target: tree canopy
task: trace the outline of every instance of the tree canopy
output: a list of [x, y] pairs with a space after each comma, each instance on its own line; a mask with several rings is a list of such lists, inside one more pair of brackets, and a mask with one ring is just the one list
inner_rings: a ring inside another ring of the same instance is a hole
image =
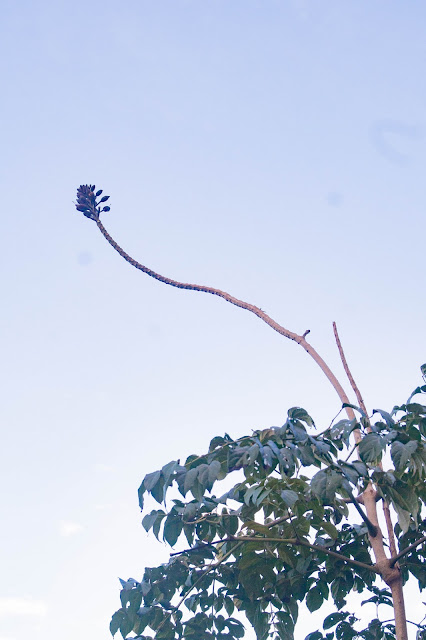
[[[358, 629], [356, 616], [346, 601], [352, 589], [365, 595], [365, 602], [392, 604], [391, 592], [380, 578], [392, 584], [392, 571], [401, 572], [404, 583], [412, 575], [422, 590], [426, 585], [426, 521], [420, 518], [425, 499], [426, 449], [426, 405], [411, 401], [415, 395], [426, 393], [426, 385], [416, 389], [407, 403], [395, 407], [389, 412], [375, 409], [372, 421], [357, 407], [358, 419], [341, 419], [320, 431], [304, 408], [291, 408], [283, 426], [263, 429], [234, 440], [227, 434], [213, 438], [206, 454], [189, 456], [183, 465], [176, 460], [145, 476], [139, 490], [139, 505], [144, 510], [143, 527], [175, 549], [185, 541], [186, 549], [172, 553], [169, 563], [145, 570], [142, 580], [122, 580], [121, 608], [113, 615], [110, 628], [113, 635], [119, 630], [124, 638], [133, 631], [141, 639], [155, 638], [169, 640], [180, 638], [229, 640], [244, 637], [243, 621], [234, 613], [242, 612], [260, 640], [292, 639], [302, 601], [313, 612], [331, 597], [337, 610], [325, 618], [322, 631], [312, 630], [306, 640], [366, 638], [364, 640], [395, 639], [394, 621], [372, 620], [366, 629]], [[394, 528], [399, 551], [392, 554], [386, 567], [372, 561], [370, 537], [375, 535], [377, 525], [368, 518], [362, 504], [362, 494], [371, 483], [377, 489], [377, 499], [393, 506], [399, 520]], [[144, 507], [148, 493], [160, 506], [146, 513]], [[224, 479], [234, 479], [233, 487], [218, 496]], [[351, 436], [357, 430], [363, 437], [352, 446]], [[426, 629], [417, 621], [419, 633]]]

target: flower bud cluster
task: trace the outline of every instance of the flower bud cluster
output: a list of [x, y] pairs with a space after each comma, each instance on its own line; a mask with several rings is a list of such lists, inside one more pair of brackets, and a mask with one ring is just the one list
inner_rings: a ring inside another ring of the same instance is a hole
[[111, 208], [105, 205], [102, 209], [100, 205], [108, 200], [110, 196], [103, 196], [99, 201], [97, 200], [101, 195], [103, 191], [101, 190], [95, 191], [96, 187], [95, 185], [81, 185], [77, 190], [77, 200], [76, 209], [81, 212], [87, 217], [93, 220], [99, 220], [101, 212], [108, 212]]

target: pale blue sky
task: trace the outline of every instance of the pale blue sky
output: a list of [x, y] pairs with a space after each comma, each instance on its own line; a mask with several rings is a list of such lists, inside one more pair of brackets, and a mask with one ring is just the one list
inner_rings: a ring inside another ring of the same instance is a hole
[[[111, 196], [111, 211], [102, 218], [111, 235], [134, 257], [169, 277], [216, 286], [258, 306], [294, 332], [311, 329], [310, 341], [343, 379], [330, 324], [336, 319], [348, 359], [370, 409], [402, 403], [420, 380], [419, 366], [426, 360], [424, 275], [426, 120], [424, 3], [290, 0], [23, 1], [2, 0], [0, 25], [2, 246], [1, 389], [3, 518], [0, 596], [0, 640], [107, 639], [110, 615], [119, 605], [117, 576], [140, 578], [144, 565], [166, 560], [166, 549], [148, 539], [140, 525], [136, 491], [143, 475], [173, 459], [205, 448], [212, 436], [227, 431], [236, 436], [283, 421], [289, 406], [302, 405], [322, 424], [329, 424], [340, 403], [320, 371], [298, 346], [283, 339], [253, 316], [211, 296], [176, 290], [147, 278], [123, 262], [106, 243], [93, 224], [73, 209], [76, 186], [92, 182]], [[301, 626], [299, 637], [314, 629]]]

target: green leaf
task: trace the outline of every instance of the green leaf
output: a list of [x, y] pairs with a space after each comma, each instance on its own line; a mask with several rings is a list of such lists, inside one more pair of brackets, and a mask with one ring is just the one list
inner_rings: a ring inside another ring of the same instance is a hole
[[359, 634], [357, 632], [350, 623], [346, 621], [342, 621], [337, 627], [335, 633], [337, 640], [351, 640]]
[[121, 625], [123, 621], [126, 617], [126, 615], [123, 609], [120, 609], [113, 614], [110, 624], [110, 631], [113, 636], [115, 635], [120, 628]]
[[183, 523], [180, 517], [176, 513], [172, 511], [167, 517], [164, 525], [163, 538], [167, 541], [169, 545], [173, 547], [176, 543], [178, 539], [183, 527]]
[[292, 451], [289, 447], [283, 447], [280, 451], [279, 456], [279, 460], [281, 467], [285, 474], [291, 476], [294, 474], [296, 466], [295, 457]]
[[396, 471], [404, 471], [411, 458], [413, 454], [416, 450], [418, 445], [416, 441], [410, 441], [405, 444], [399, 441], [394, 441], [391, 446], [391, 457], [395, 467]]
[[262, 563], [264, 557], [258, 555], [254, 552], [247, 552], [242, 554], [243, 555], [238, 565], [239, 570], [241, 571], [254, 566]]
[[224, 602], [224, 606], [226, 611], [229, 617], [234, 612], [235, 606], [233, 600], [229, 597], [225, 597]]
[[338, 422], [330, 428], [329, 433], [329, 438], [332, 440], [342, 439], [344, 443], [349, 444], [350, 435], [354, 429], [359, 428], [359, 424], [355, 418], [353, 420], [343, 419]]
[[368, 469], [364, 462], [360, 460], [354, 460], [351, 464], [357, 471], [358, 475], [361, 477], [368, 477]]
[[314, 475], [311, 481], [311, 489], [315, 495], [316, 495], [324, 502], [328, 504], [333, 503], [337, 489], [342, 486], [342, 475], [333, 470], [321, 470]]
[[347, 612], [336, 612], [329, 615], [324, 619], [323, 624], [323, 629], [326, 630], [331, 628], [336, 625], [347, 617], [350, 614]]
[[384, 447], [384, 443], [383, 439], [379, 434], [375, 433], [369, 433], [365, 436], [364, 436], [358, 446], [358, 449], [360, 457], [363, 462], [373, 464], [381, 460], [382, 454]]
[[298, 444], [299, 459], [303, 466], [315, 465], [317, 461], [310, 446], [306, 445]]
[[159, 470], [152, 473], [146, 475], [143, 481], [144, 486], [146, 490], [146, 491], [151, 492], [152, 490], [159, 480], [161, 476], [161, 470]]
[[184, 483], [184, 496], [191, 489], [195, 482], [197, 478], [199, 471], [199, 469], [200, 468], [196, 467], [191, 469], [186, 473]]
[[[318, 609], [322, 606], [324, 600], [323, 596], [319, 590], [315, 585], [308, 592], [306, 599], [306, 605], [310, 612], [316, 611]], [[322, 637], [322, 634], [319, 636]]]
[[220, 448], [227, 444], [229, 444], [234, 441], [226, 434], [225, 437], [217, 436], [212, 439], [209, 446], [209, 452], [211, 452], [218, 448]]
[[267, 467], [272, 467], [273, 463], [274, 455], [271, 448], [267, 445], [265, 445], [260, 449], [264, 466]]
[[142, 482], [138, 489], [138, 500], [140, 509], [143, 510], [144, 506], [144, 497], [145, 490], [144, 483]]
[[289, 428], [294, 437], [295, 441], [298, 443], [305, 443], [309, 437], [306, 430], [305, 426], [300, 422], [295, 422], [289, 419], [288, 424]]
[[171, 483], [171, 479], [176, 469], [180, 466], [178, 461], [172, 461], [163, 466], [161, 472], [164, 480], [163, 495], [163, 502], [166, 496], [166, 492]]
[[132, 589], [127, 591], [123, 589], [120, 594], [120, 597], [123, 608], [128, 612], [135, 614], [139, 609], [141, 605], [142, 597], [142, 592], [138, 589]]
[[279, 611], [276, 613], [276, 617], [279, 621], [275, 623], [276, 630], [278, 633], [278, 637], [282, 640], [293, 640], [294, 634], [294, 623], [290, 615], [283, 611]]
[[157, 502], [161, 504], [163, 501], [164, 490], [163, 492], [164, 485], [164, 479], [162, 475], [161, 474], [159, 479], [152, 489], [151, 494]]
[[426, 406], [423, 405], [418, 403], [407, 403], [406, 408], [407, 412], [423, 415], [426, 411]]
[[142, 519], [142, 525], [147, 532], [152, 528], [158, 518], [160, 519], [160, 524], [163, 517], [164, 518], [166, 514], [165, 515], [164, 511], [158, 510], [153, 510]]
[[292, 521], [292, 526], [296, 529], [298, 536], [303, 536], [308, 534], [310, 530], [311, 525], [310, 521], [306, 518], [302, 516], [300, 516], [293, 520]]
[[259, 454], [260, 449], [258, 444], [256, 443], [255, 443], [251, 446], [250, 446], [247, 452], [247, 464], [250, 465], [256, 460]]
[[[356, 485], [359, 479], [359, 475], [358, 471], [356, 467], [350, 463], [344, 462], [340, 462], [339, 465], [345, 477], [354, 485]], [[363, 464], [365, 463], [360, 463]]]
[[319, 631], [314, 631], [316, 632], [312, 632], [305, 637], [305, 640], [322, 640], [323, 638], [323, 634]]
[[299, 499], [299, 495], [294, 491], [289, 489], [284, 489], [286, 490], [281, 491], [281, 497], [286, 506], [292, 508], [295, 503]]
[[342, 407], [345, 408], [351, 408], [356, 411], [360, 413], [364, 418], [366, 418], [368, 417], [363, 410], [359, 407], [355, 405], [347, 403], [343, 403]]
[[395, 422], [392, 417], [388, 412], [378, 409], [374, 409], [372, 414], [379, 413], [380, 415], [384, 420], [389, 429], [393, 429], [395, 425]]
[[322, 529], [335, 541], [338, 537], [339, 533], [335, 526], [330, 522], [323, 521], [322, 525]]
[[120, 625], [120, 632], [123, 638], [127, 638], [126, 637], [132, 630], [134, 625], [133, 621], [130, 616], [125, 613]]
[[246, 524], [247, 528], [251, 529], [260, 533], [264, 535], [267, 535], [272, 536], [270, 528], [265, 525], [263, 525], [254, 521], [248, 521]]
[[396, 481], [394, 485], [391, 488], [392, 502], [397, 504], [407, 511], [413, 515], [413, 516], [417, 514], [419, 507], [419, 501], [417, 496], [410, 486], [406, 484], [401, 481]]
[[288, 410], [288, 418], [295, 420], [300, 420], [311, 426], [315, 427], [315, 423], [311, 417], [306, 411], [305, 409], [298, 407], [294, 407]]

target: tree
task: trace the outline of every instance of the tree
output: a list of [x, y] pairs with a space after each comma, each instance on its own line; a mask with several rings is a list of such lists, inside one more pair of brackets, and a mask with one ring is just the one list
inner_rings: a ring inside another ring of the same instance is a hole
[[[426, 393], [426, 385], [417, 387], [406, 402], [387, 412], [376, 408], [369, 417], [361, 395], [350, 372], [334, 323], [334, 333], [341, 358], [358, 403], [351, 405], [343, 387], [306, 338], [282, 327], [258, 308], [214, 288], [177, 282], [152, 271], [126, 254], [109, 235], [100, 220], [102, 203], [109, 199], [91, 185], [83, 185], [78, 189], [76, 209], [95, 221], [102, 234], [126, 261], [154, 278], [172, 286], [214, 294], [253, 313], [285, 337], [297, 342], [313, 357], [338, 394], [347, 415], [321, 431], [303, 408], [292, 407], [283, 426], [266, 428], [234, 440], [227, 434], [215, 436], [204, 454], [189, 456], [183, 465], [178, 459], [145, 476], [138, 492], [141, 510], [148, 493], [160, 506], [144, 514], [142, 525], [173, 548], [185, 538], [187, 548], [171, 553], [169, 563], [145, 570], [142, 580], [121, 580], [121, 607], [112, 617], [110, 629], [114, 636], [119, 630], [124, 639], [134, 632], [137, 638], [221, 640], [244, 637], [242, 613], [255, 630], [258, 639], [292, 640], [301, 602], [314, 612], [331, 597], [337, 610], [323, 620], [323, 631], [312, 631], [305, 640], [350, 640], [357, 637], [367, 640], [404, 640], [408, 638], [402, 585], [412, 576], [422, 590], [426, 585], [426, 519], [422, 519], [422, 509], [426, 499], [426, 406], [412, 400], [414, 396]], [[345, 601], [352, 589], [367, 596], [363, 603], [393, 606], [394, 616], [388, 620], [372, 619], [366, 629], [357, 629], [357, 618]], [[417, 631], [417, 640], [426, 639], [426, 624], [410, 621]], [[216, 495], [220, 480], [234, 483], [223, 495]], [[426, 364], [421, 371], [426, 378]]]

